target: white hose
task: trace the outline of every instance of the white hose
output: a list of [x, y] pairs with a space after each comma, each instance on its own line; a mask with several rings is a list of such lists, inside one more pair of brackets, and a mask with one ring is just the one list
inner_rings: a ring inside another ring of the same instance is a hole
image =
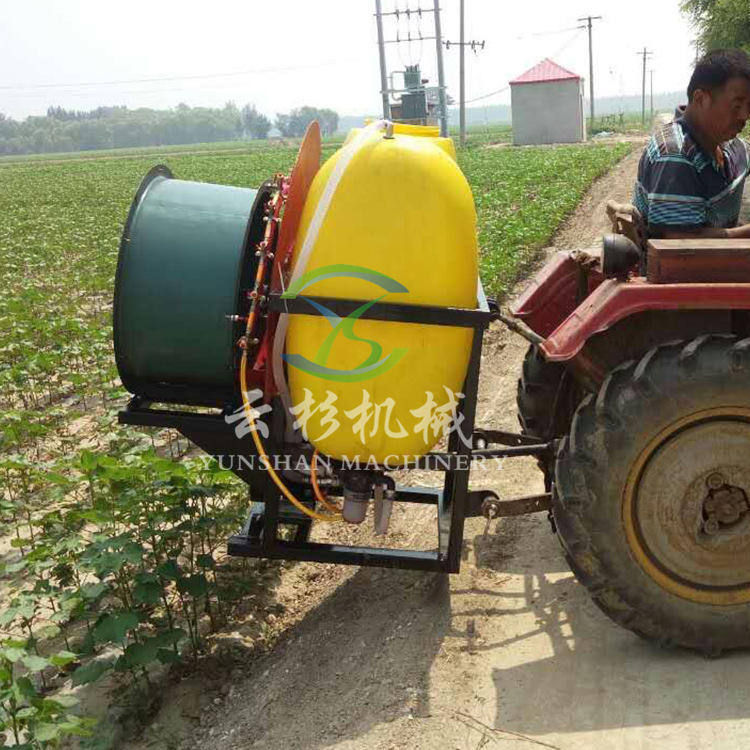
[[[347, 168], [357, 153], [372, 134], [391, 125], [387, 120], [377, 120], [367, 126], [348, 144], [343, 148], [324, 188], [310, 224], [293, 270], [290, 282], [296, 281], [305, 271], [311, 254], [337, 188]], [[288, 326], [288, 314], [280, 314], [273, 344], [272, 359], [272, 369], [274, 380], [287, 416], [291, 416], [291, 399], [284, 371], [283, 354]], [[289, 442], [301, 440], [301, 435], [293, 429], [293, 419], [286, 419], [285, 439]]]

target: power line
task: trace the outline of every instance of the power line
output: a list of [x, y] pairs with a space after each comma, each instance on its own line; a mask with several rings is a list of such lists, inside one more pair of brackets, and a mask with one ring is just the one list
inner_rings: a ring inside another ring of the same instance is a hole
[[579, 31], [567, 40], [553, 53], [552, 58], [556, 57], [559, 55], [579, 39], [582, 30], [583, 30], [587, 27], [574, 27]]
[[465, 102], [467, 104], [482, 100], [507, 91], [511, 87], [507, 85], [501, 89], [497, 90], [481, 96], [470, 99]]
[[184, 76], [175, 76], [152, 78], [128, 79], [55, 84], [40, 84], [0, 86], [0, 90], [6, 91], [19, 90], [29, 90], [59, 88], [104, 86], [141, 83], [167, 82], [252, 75], [339, 66], [344, 62], [357, 62], [365, 58], [358, 58], [354, 60], [343, 61], [339, 60], [314, 64], [277, 67], [222, 73], [199, 74]]
[[[555, 35], [579, 29], [586, 28], [582, 26], [576, 26], [574, 27], [569, 27], [562, 29], [555, 30], [522, 35], [515, 37], [516, 40], [521, 40], [531, 38], [546, 36]], [[584, 18], [579, 20], [585, 20]]]
[[[553, 59], [564, 51], [576, 41], [580, 36], [582, 30], [586, 28], [582, 26], [580, 27], [575, 27], [573, 28], [579, 32], [573, 35], [570, 39], [566, 40], [551, 56]], [[507, 85], [502, 88], [492, 92], [467, 100], [466, 104], [472, 103], [478, 101], [489, 98], [509, 90], [510, 86]]]
[[12, 93], [4, 94], [4, 98], [25, 99], [44, 99], [57, 102], [76, 97], [87, 97], [96, 96], [101, 98], [112, 97], [166, 94], [181, 92], [187, 96], [199, 92], [235, 91], [241, 84], [230, 82], [219, 82], [221, 83], [186, 86], [174, 86], [154, 88], [139, 88], [120, 89], [114, 88], [97, 92], [93, 89], [74, 91], [52, 92], [44, 90], [27, 93]]

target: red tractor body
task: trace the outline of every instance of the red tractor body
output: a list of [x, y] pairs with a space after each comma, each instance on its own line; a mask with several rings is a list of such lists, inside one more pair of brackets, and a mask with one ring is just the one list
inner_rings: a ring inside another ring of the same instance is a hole
[[[580, 264], [575, 254], [560, 251], [541, 269], [511, 307], [512, 314], [545, 340], [540, 347], [546, 359], [552, 362], [566, 362], [574, 359], [588, 342], [627, 318], [654, 311], [727, 311], [750, 310], [750, 283], [715, 283], [701, 282], [679, 283], [659, 283], [642, 276], [633, 276], [624, 280], [604, 278], [598, 264], [588, 273], [587, 296], [579, 304], [576, 296]], [[677, 247], [682, 241], [673, 241]]]

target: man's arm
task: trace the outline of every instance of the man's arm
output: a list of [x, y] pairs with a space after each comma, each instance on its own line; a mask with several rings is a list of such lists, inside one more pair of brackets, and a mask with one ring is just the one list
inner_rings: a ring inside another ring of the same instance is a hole
[[697, 239], [701, 238], [712, 239], [750, 239], [750, 224], [744, 225], [732, 228], [718, 228], [705, 226], [701, 227], [683, 227], [671, 229], [664, 227], [660, 227], [659, 236], [664, 239]]
[[[697, 227], [676, 227], [671, 229], [666, 227], [661, 228], [660, 236], [666, 239], [694, 239], [698, 238], [717, 239], [750, 239], [750, 225], [747, 224], [732, 228], [717, 228], [705, 226]], [[748, 162], [750, 164], [750, 144], [745, 140], [740, 138], [739, 140], [745, 148]]]

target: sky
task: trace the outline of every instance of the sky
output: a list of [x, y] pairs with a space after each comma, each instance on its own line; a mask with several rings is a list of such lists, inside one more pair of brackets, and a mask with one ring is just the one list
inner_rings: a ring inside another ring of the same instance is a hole
[[[332, 108], [342, 115], [377, 114], [382, 110], [374, 0], [282, 0], [276, 3], [241, 0], [127, 0], [0, 0], [3, 22], [0, 28], [0, 112], [17, 119], [44, 113], [50, 104], [83, 111], [102, 105], [168, 108], [183, 102], [191, 106], [221, 106], [230, 99], [241, 106], [250, 101], [269, 116], [303, 105]], [[486, 41], [484, 50], [467, 53], [467, 100], [504, 89], [509, 81], [547, 56], [588, 79], [588, 36], [576, 19], [589, 14], [604, 17], [594, 25], [595, 97], [640, 94], [643, 59], [636, 54], [645, 47], [655, 52], [648, 65], [654, 69], [654, 91], [686, 89], [694, 53], [692, 28], [679, 11], [679, 0], [465, 0], [466, 40]], [[434, 40], [386, 45], [388, 71], [419, 63], [431, 86], [438, 83]], [[385, 39], [434, 36], [432, 13], [422, 13], [422, 19], [390, 16], [384, 19]], [[459, 0], [441, 0], [441, 20], [444, 40], [459, 41]], [[448, 93], [458, 100], [459, 49], [452, 47], [443, 53]], [[433, 6], [433, 0], [381, 0], [383, 12]], [[468, 106], [510, 103], [509, 91], [502, 91]]]

